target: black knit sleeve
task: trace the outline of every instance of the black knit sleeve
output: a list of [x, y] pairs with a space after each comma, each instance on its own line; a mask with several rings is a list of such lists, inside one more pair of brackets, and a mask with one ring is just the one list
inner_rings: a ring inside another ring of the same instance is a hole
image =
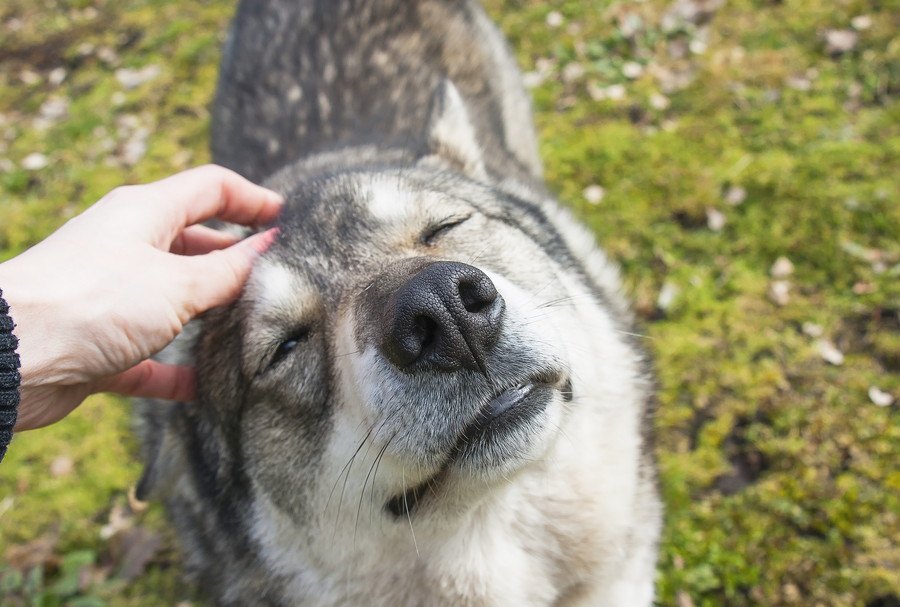
[[19, 371], [20, 361], [17, 353], [18, 341], [13, 333], [14, 323], [9, 314], [9, 308], [0, 289], [0, 461], [2, 461], [12, 437], [12, 431], [16, 421], [19, 402], [19, 396], [20, 376]]

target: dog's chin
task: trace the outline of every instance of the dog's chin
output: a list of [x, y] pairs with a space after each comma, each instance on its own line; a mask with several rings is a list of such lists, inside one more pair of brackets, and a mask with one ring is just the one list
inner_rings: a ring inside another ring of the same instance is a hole
[[407, 488], [390, 498], [384, 508], [395, 517], [406, 517], [440, 500], [443, 494], [455, 487], [477, 484], [484, 485], [496, 481], [506, 481], [520, 469], [540, 458], [558, 428], [553, 422], [555, 409], [561, 408], [563, 402], [571, 400], [572, 388], [570, 380], [559, 372], [538, 374], [516, 385], [500, 389], [488, 400], [470, 423], [464, 428], [446, 459], [437, 471], [421, 482]]

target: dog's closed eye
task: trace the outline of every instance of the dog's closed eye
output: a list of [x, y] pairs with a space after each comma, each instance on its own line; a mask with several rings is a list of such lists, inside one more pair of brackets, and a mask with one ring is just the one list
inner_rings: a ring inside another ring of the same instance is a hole
[[267, 370], [274, 368], [278, 365], [290, 354], [296, 349], [298, 345], [308, 340], [311, 332], [310, 327], [300, 327], [294, 331], [278, 345], [268, 365]]
[[456, 216], [445, 219], [438, 223], [427, 228], [420, 237], [420, 242], [425, 245], [431, 246], [443, 235], [447, 232], [463, 223], [469, 219], [472, 215]]

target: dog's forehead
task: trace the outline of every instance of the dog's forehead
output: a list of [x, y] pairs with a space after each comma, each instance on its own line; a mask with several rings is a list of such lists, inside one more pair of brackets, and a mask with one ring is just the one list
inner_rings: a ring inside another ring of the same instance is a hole
[[412, 218], [420, 208], [429, 192], [421, 190], [415, 191], [411, 184], [404, 182], [400, 176], [373, 176], [372, 178], [360, 183], [363, 210], [372, 218], [378, 222], [393, 224], [402, 223]]
[[423, 183], [422, 177], [409, 170], [395, 169], [383, 171], [347, 173], [296, 184], [286, 196], [288, 203], [283, 213], [283, 221], [294, 222], [316, 223], [326, 230], [345, 224], [361, 223], [366, 225], [391, 224], [419, 216], [425, 208], [453, 197], [452, 192], [443, 192], [444, 188], [452, 191], [452, 179], [447, 179]]
[[297, 262], [302, 264], [300, 257], [309, 258], [330, 259], [343, 263], [352, 262], [355, 254], [366, 255], [369, 248], [382, 249], [391, 243], [401, 240], [404, 234], [415, 235], [437, 219], [452, 213], [454, 195], [439, 188], [424, 185], [399, 170], [381, 172], [344, 174], [297, 184], [286, 196], [287, 201], [279, 222], [282, 232], [279, 241], [280, 245], [299, 257]]
[[276, 299], [304, 290], [328, 290], [330, 286], [352, 280], [353, 276], [403, 253], [404, 243], [414, 241], [420, 231], [428, 224], [440, 197], [439, 193], [416, 186], [414, 182], [395, 172], [345, 174], [299, 183], [286, 194], [286, 204], [277, 223], [280, 232], [276, 241], [254, 270], [247, 293], [263, 302], [272, 303]]

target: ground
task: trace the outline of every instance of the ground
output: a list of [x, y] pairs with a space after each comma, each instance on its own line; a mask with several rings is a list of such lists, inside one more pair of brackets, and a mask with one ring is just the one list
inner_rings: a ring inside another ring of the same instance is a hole
[[[656, 444], [667, 511], [657, 589], [659, 605], [762, 605], [883, 606], [900, 604], [900, 411], [900, 187], [900, 49], [898, 5], [890, 0], [668, 0], [594, 1], [487, 0], [488, 8], [512, 41], [534, 97], [548, 181], [620, 264], [642, 322], [642, 339], [655, 356], [659, 382]], [[1, 0], [0, 5], [0, 260], [36, 242], [117, 184], [147, 181], [208, 160], [209, 113], [222, 37], [233, 8], [231, 1], [93, 0]], [[99, 395], [55, 428], [18, 435], [0, 469], [0, 604], [38, 606], [203, 605], [196, 591], [181, 579], [177, 549], [159, 506], [129, 505], [127, 493], [140, 474], [126, 401]]]

